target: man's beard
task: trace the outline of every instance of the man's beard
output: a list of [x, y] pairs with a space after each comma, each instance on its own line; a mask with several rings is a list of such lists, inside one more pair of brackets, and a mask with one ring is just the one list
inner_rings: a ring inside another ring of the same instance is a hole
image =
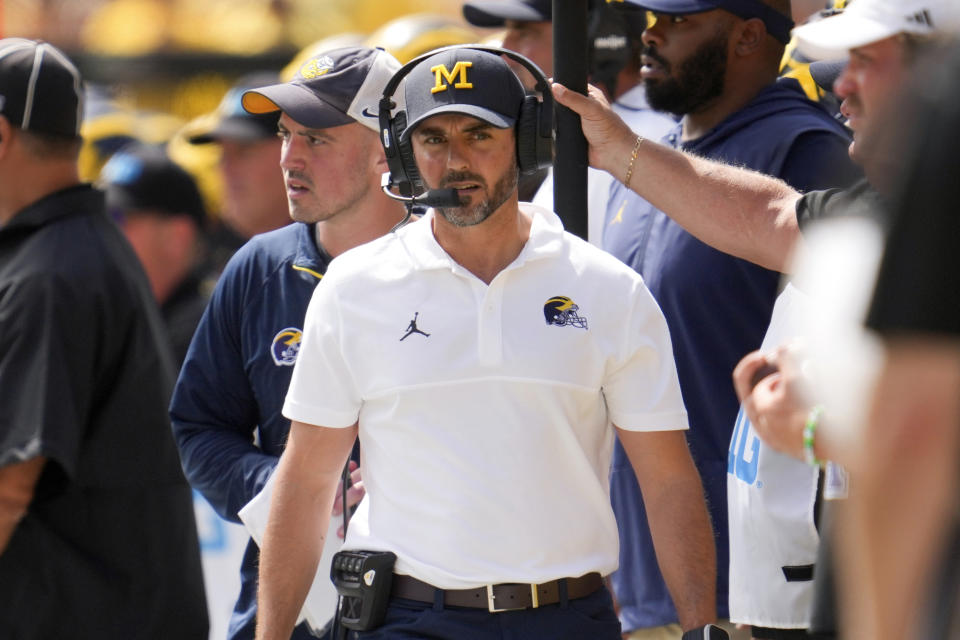
[[[704, 43], [691, 55], [679, 64], [677, 70], [666, 79], [643, 80], [648, 102], [652, 108], [658, 111], [665, 111], [680, 116], [695, 112], [723, 93], [727, 62], [728, 33], [719, 31], [715, 37]], [[661, 64], [666, 73], [671, 73], [671, 65], [657, 53], [655, 47], [644, 47], [644, 55], [649, 56]]]
[[[492, 191], [488, 191], [487, 199], [458, 207], [440, 207], [436, 209], [448, 222], [458, 227], [466, 227], [480, 224], [509, 199], [511, 193], [516, 190], [518, 181], [518, 167], [513, 161], [495, 183]], [[478, 183], [485, 191], [487, 186], [486, 181], [479, 175], [467, 172], [451, 171], [444, 176], [438, 188], [448, 188], [451, 183], [468, 181]]]

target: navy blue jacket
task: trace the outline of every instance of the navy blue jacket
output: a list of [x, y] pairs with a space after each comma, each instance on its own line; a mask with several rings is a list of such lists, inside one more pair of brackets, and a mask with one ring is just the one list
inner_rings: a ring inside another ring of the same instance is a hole
[[[250, 239], [228, 262], [190, 344], [171, 402], [170, 414], [186, 477], [223, 518], [239, 523], [237, 512], [262, 489], [275, 468], [286, 441], [290, 422], [280, 414], [299, 348], [304, 316], [309, 300], [330, 259], [315, 243], [314, 226], [297, 223]], [[256, 584], [259, 549], [251, 540], [244, 555], [241, 571], [241, 592], [230, 622], [229, 639], [253, 639], [256, 608]], [[301, 625], [294, 638], [311, 638]]]
[[[706, 491], [717, 544], [718, 617], [727, 617], [728, 536], [726, 482], [728, 448], [739, 405], [731, 382], [732, 369], [745, 354], [760, 347], [771, 315], [781, 275], [708, 247], [619, 182], [611, 188], [602, 246], [638, 271], [661, 307], [669, 327], [681, 387], [690, 422], [688, 441]], [[761, 91], [750, 103], [700, 138], [679, 145], [679, 127], [664, 143], [684, 150], [779, 177], [800, 191], [846, 185], [860, 175], [848, 158], [849, 134], [823, 108], [807, 99], [795, 80], [780, 80]], [[641, 495], [625, 452], [617, 443], [611, 474], [611, 497], [621, 536], [620, 569], [613, 575], [613, 586], [620, 605], [624, 631], [676, 622], [678, 617], [657, 565]]]

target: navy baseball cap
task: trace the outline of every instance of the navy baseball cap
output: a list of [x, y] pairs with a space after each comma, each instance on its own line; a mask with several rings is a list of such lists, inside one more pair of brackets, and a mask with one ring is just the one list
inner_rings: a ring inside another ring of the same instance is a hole
[[833, 86], [836, 80], [844, 70], [848, 62], [847, 58], [837, 60], [828, 60], [812, 62], [809, 66], [810, 75], [817, 85], [826, 92], [833, 93]]
[[379, 133], [378, 102], [387, 83], [401, 65], [395, 58], [380, 48], [346, 47], [321, 53], [312, 57], [302, 64], [291, 81], [246, 91], [242, 96], [242, 107], [251, 114], [283, 112], [297, 122], [310, 128], [321, 129], [357, 122]]
[[552, 0], [497, 0], [483, 1], [475, 1], [465, 2], [462, 9], [463, 15], [467, 22], [477, 27], [501, 27], [505, 25], [506, 20], [521, 22], [543, 22], [552, 20]]
[[413, 130], [426, 119], [439, 114], [454, 113], [472, 116], [501, 129], [513, 127], [519, 115], [525, 94], [523, 86], [515, 74], [501, 57], [490, 52], [474, 49], [453, 47], [446, 49], [425, 59], [414, 68], [404, 80], [404, 94], [408, 124], [401, 137], [406, 140]]
[[17, 128], [78, 139], [83, 115], [83, 88], [80, 73], [72, 62], [57, 48], [44, 42], [20, 38], [0, 38], [0, 112]]
[[193, 219], [199, 228], [203, 228], [206, 220], [206, 214], [201, 194], [192, 175], [169, 158], [160, 147], [134, 142], [122, 148], [111, 157], [101, 170], [98, 185], [106, 194], [107, 210], [118, 220], [131, 210], [146, 210], [160, 213], [168, 216], [185, 215]]
[[200, 130], [194, 130], [187, 138], [191, 144], [202, 144], [225, 141], [252, 142], [276, 136], [279, 113], [251, 114], [242, 107], [242, 96], [246, 91], [274, 83], [279, 80], [279, 74], [272, 72], [260, 72], [247, 75], [241, 78], [229, 89], [221, 100], [210, 125]]
[[760, 0], [626, 0], [627, 2], [656, 13], [661, 13], [669, 15], [684, 15], [704, 12], [716, 9], [723, 9], [743, 19], [759, 18], [763, 21], [769, 34], [780, 42], [785, 44], [790, 41], [790, 32], [794, 25], [791, 17], [777, 11]]

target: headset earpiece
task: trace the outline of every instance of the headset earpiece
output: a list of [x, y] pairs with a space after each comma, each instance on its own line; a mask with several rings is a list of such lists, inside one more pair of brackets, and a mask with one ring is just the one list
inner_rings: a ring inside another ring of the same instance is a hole
[[521, 174], [531, 174], [552, 165], [552, 139], [545, 140], [539, 136], [541, 105], [537, 97], [532, 95], [524, 97], [516, 126], [517, 160]]
[[421, 193], [425, 188], [416, 163], [411, 139], [402, 140], [402, 135], [406, 129], [407, 121], [406, 112], [401, 110], [393, 117], [392, 126], [394, 133], [394, 139], [397, 149], [399, 162], [402, 166], [402, 171], [404, 178], [401, 184], [406, 183], [412, 192], [405, 194], [401, 185], [401, 195], [409, 196]]

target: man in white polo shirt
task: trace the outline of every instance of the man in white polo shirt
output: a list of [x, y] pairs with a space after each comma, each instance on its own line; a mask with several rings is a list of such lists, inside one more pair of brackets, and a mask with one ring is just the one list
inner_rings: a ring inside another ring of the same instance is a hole
[[517, 201], [517, 138], [531, 133], [522, 120], [523, 86], [496, 53], [467, 47], [444, 50], [405, 70], [406, 127], [398, 142], [410, 145], [421, 177], [430, 189], [455, 189], [460, 204], [438, 208], [395, 233], [345, 253], [331, 263], [308, 308], [302, 345], [284, 408], [293, 425], [276, 473], [276, 489], [261, 556], [258, 638], [287, 638], [316, 569], [340, 471], [359, 430], [367, 495], [353, 519], [344, 548], [393, 552], [397, 556], [390, 603], [382, 626], [350, 637], [620, 639], [620, 626], [601, 578], [617, 567], [617, 528], [608, 497], [607, 479], [615, 431], [628, 452], [644, 494], [658, 555], [688, 638], [725, 638], [715, 626], [715, 558], [702, 487], [685, 442], [686, 419], [664, 318], [638, 275], [615, 259], [565, 232], [553, 212]]

